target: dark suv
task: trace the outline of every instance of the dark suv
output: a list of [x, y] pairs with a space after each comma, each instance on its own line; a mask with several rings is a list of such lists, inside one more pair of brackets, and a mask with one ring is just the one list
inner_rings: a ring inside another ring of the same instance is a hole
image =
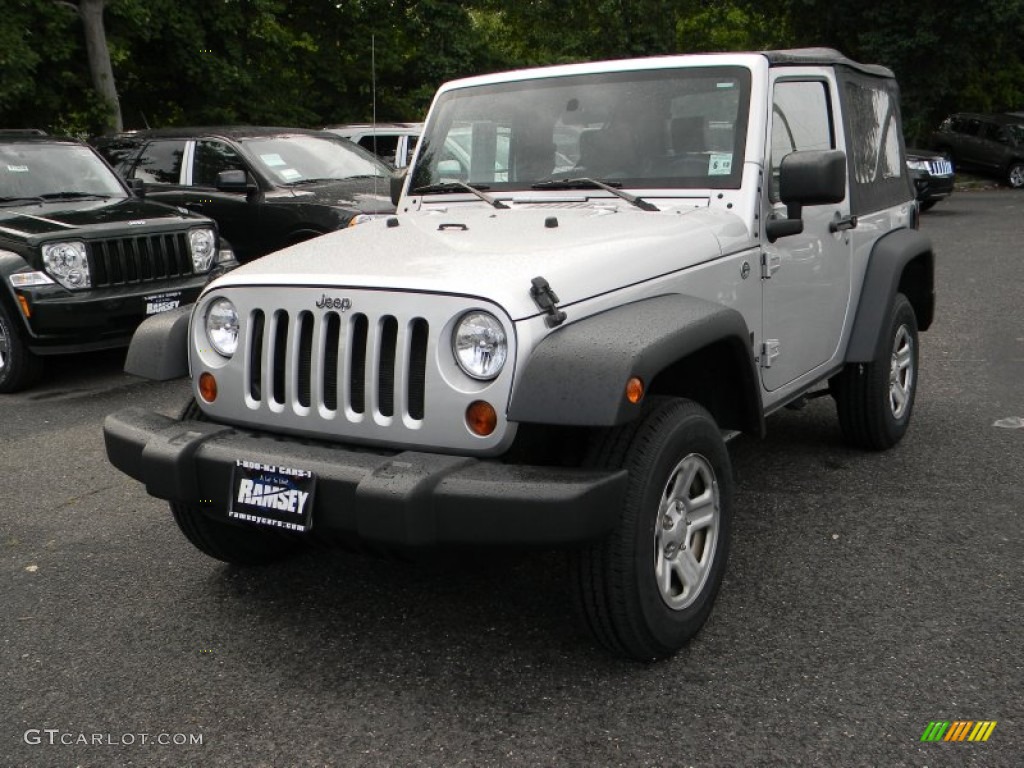
[[390, 168], [369, 152], [331, 133], [291, 128], [243, 127], [165, 129], [132, 133], [93, 141], [124, 178], [144, 181], [147, 196], [205, 214], [216, 220], [224, 237], [229, 240], [242, 263], [312, 237], [359, 223], [368, 216], [387, 214], [395, 210], [389, 198]]
[[956, 113], [945, 119], [933, 136], [933, 144], [937, 150], [950, 156], [956, 165], [960, 168], [998, 177], [1014, 188], [1024, 187], [1024, 117], [1002, 114]]
[[138, 198], [89, 146], [73, 140], [50, 137], [38, 131], [0, 131], [0, 392], [13, 392], [30, 386], [41, 373], [41, 355], [127, 346], [137, 325], [148, 316], [192, 302], [208, 282], [238, 264], [229, 249], [221, 249], [215, 224], [206, 217]]

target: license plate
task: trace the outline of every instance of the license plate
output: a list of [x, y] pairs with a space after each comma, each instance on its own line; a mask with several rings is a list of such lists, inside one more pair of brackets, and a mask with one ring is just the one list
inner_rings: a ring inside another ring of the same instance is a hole
[[231, 518], [254, 525], [301, 532], [308, 532], [312, 526], [312, 509], [316, 479], [314, 474], [307, 470], [267, 465], [257, 462], [237, 460], [232, 472], [231, 489], [231, 502], [228, 513]]
[[161, 313], [177, 308], [180, 304], [181, 292], [174, 292], [148, 296], [143, 298], [145, 305], [145, 315], [151, 315]]

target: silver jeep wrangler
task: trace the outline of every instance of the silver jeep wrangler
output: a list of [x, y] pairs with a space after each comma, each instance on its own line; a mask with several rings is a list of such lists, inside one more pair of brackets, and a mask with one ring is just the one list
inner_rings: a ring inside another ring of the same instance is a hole
[[917, 211], [906, 171], [897, 86], [886, 68], [857, 64], [826, 48], [775, 52], [676, 56], [571, 65], [475, 77], [446, 84], [437, 93], [411, 167], [393, 186], [398, 215], [303, 243], [244, 266], [209, 285], [190, 313], [162, 314], [139, 329], [126, 369], [155, 379], [190, 374], [196, 399], [177, 420], [133, 408], [108, 416], [104, 429], [109, 460], [169, 503], [181, 531], [204, 553], [231, 563], [260, 564], [290, 555], [311, 539], [381, 548], [565, 546], [570, 553], [581, 616], [595, 639], [614, 653], [643, 660], [669, 656], [697, 632], [709, 615], [727, 560], [733, 491], [727, 438], [740, 433], [761, 436], [767, 414], [812, 395], [833, 396], [843, 434], [854, 445], [877, 450], [894, 446], [908, 429], [918, 380], [918, 332], [931, 325], [934, 303], [932, 246], [916, 229]]

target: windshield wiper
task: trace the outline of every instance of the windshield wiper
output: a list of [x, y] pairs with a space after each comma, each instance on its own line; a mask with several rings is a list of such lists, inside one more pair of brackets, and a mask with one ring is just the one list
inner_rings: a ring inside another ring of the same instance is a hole
[[509, 206], [481, 191], [490, 187], [482, 184], [472, 185], [458, 181], [454, 181], [416, 187], [410, 191], [414, 194], [431, 194], [467, 191], [495, 208], [508, 210]]
[[610, 193], [645, 211], [659, 211], [660, 209], [651, 203], [618, 188], [622, 184], [616, 183], [612, 184], [587, 177], [573, 179], [569, 178], [539, 182], [531, 185], [531, 189], [575, 189], [598, 188]]
[[107, 199], [111, 197], [110, 195], [76, 191], [69, 192], [47, 193], [39, 196], [44, 200], [63, 199], [82, 199], [86, 198]]
[[0, 197], [0, 205], [4, 205], [16, 203], [31, 202], [43, 202], [43, 198], [38, 196], [25, 196], [23, 197]]

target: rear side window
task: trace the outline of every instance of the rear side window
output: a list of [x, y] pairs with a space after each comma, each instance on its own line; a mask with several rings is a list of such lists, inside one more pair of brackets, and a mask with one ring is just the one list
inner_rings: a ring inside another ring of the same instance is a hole
[[850, 168], [853, 213], [857, 215], [892, 207], [908, 201], [913, 197], [904, 159], [905, 154], [902, 139], [898, 89], [894, 80], [847, 71], [843, 73], [841, 95], [846, 133], [848, 163]]
[[132, 172], [132, 177], [143, 180], [148, 183], [179, 184], [182, 163], [185, 147], [185, 139], [180, 140], [163, 140], [153, 141], [145, 146]]

